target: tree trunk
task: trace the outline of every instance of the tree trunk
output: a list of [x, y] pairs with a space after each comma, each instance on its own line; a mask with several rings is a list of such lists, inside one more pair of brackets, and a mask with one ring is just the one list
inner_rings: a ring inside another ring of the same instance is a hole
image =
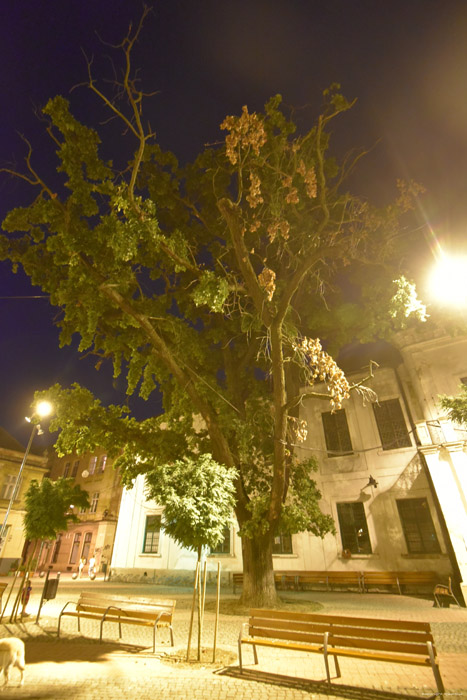
[[265, 535], [255, 535], [253, 539], [242, 537], [243, 573], [243, 584], [241, 602], [251, 607], [274, 607], [278, 601], [274, 580], [272, 551], [273, 535], [268, 531]]

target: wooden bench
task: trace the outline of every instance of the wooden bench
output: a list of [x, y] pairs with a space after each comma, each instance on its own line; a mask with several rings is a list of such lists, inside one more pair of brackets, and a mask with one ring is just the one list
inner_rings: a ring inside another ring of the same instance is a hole
[[361, 581], [361, 571], [344, 570], [342, 571], [326, 571], [328, 579], [328, 586], [351, 587], [357, 587], [360, 593], [362, 592]]
[[402, 593], [401, 586], [407, 586], [414, 588], [428, 587], [431, 593], [434, 586], [440, 581], [440, 575], [433, 571], [399, 571], [397, 573], [399, 592]]
[[[233, 594], [235, 594], [237, 589], [238, 588], [243, 586], [243, 572], [234, 572], [232, 574]], [[280, 582], [284, 575], [289, 576], [288, 572], [274, 572], [274, 576], [276, 587], [279, 580]]]
[[241, 572], [233, 572], [232, 575], [233, 593], [235, 596], [237, 587], [242, 587], [243, 583], [243, 573]]
[[407, 621], [349, 617], [273, 610], [251, 609], [249, 621], [242, 625], [238, 643], [240, 672], [243, 672], [242, 653], [242, 644], [253, 645], [254, 661], [258, 663], [257, 646], [261, 646], [323, 654], [327, 679], [330, 684], [329, 656], [333, 656], [337, 678], [341, 676], [338, 657], [347, 657], [431, 667], [439, 693], [445, 693], [429, 623]]
[[361, 576], [361, 571], [344, 570], [342, 571], [302, 571], [276, 572], [275, 575], [276, 586], [283, 588], [291, 587], [298, 590], [318, 584], [326, 586], [326, 590], [330, 590], [334, 587], [356, 587], [362, 593]]
[[369, 586], [393, 586], [397, 587], [399, 594], [402, 594], [402, 586], [409, 586], [414, 588], [429, 587], [431, 591], [434, 585], [439, 582], [439, 575], [432, 571], [366, 571], [362, 573], [362, 586], [364, 591], [368, 592]]
[[103, 629], [104, 624], [108, 622], [119, 623], [119, 638], [122, 638], [122, 625], [127, 624], [148, 626], [153, 628], [153, 652], [155, 652], [155, 642], [156, 628], [165, 627], [169, 629], [171, 645], [174, 646], [172, 619], [176, 601], [134, 597], [130, 596], [116, 596], [93, 593], [82, 593], [77, 602], [71, 601], [67, 602], [61, 611], [58, 620], [57, 636], [59, 637], [62, 618], [67, 616], [76, 617], [78, 622], [78, 631], [80, 631], [80, 619], [91, 619], [98, 620], [100, 624], [100, 641], [102, 641]]

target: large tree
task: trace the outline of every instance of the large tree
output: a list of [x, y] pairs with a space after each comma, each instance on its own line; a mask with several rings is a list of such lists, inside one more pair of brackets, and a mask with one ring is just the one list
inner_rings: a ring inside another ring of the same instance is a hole
[[[352, 338], [369, 339], [406, 321], [409, 315], [423, 313], [412, 288], [394, 264], [400, 243], [400, 217], [409, 210], [417, 187], [400, 183], [397, 201], [380, 210], [349, 193], [345, 180], [362, 154], [338, 160], [330, 154], [330, 126], [353, 105], [334, 86], [325, 92], [323, 109], [308, 129], [298, 132], [276, 96], [266, 104], [264, 114], [250, 113], [247, 107], [221, 124], [226, 140], [204, 150], [194, 162], [182, 167], [173, 154], [162, 150], [144, 119], [145, 96], [132, 76], [131, 51], [140, 27], [120, 45], [124, 62], [118, 102], [107, 96], [89, 69], [88, 86], [135, 141], [137, 148], [122, 173], [99, 156], [100, 139], [96, 131], [76, 121], [65, 98], [52, 98], [42, 111], [56, 152], [61, 184], [46, 181], [29, 147], [24, 172], [14, 172], [36, 189], [31, 205], [11, 211], [2, 225], [7, 233], [0, 243], [0, 256], [22, 266], [33, 282], [49, 294], [51, 303], [60, 308], [61, 344], [67, 344], [76, 332], [81, 337], [80, 350], [95, 353], [98, 363], [113, 362], [115, 376], [126, 372], [128, 391], [149, 398], [153, 392], [162, 392], [164, 414], [139, 423], [119, 407], [105, 407], [79, 386], [51, 391], [58, 408], [54, 426], [62, 429], [57, 449], [84, 451], [99, 445], [115, 454], [126, 485], [138, 473], [150, 472], [176, 460], [209, 453], [217, 463], [235, 471], [235, 510], [242, 538], [244, 573], [243, 599], [261, 606], [275, 601], [272, 559], [274, 535], [307, 530], [320, 537], [333, 529], [332, 518], [319, 510], [320, 495], [312, 478], [315, 460], [298, 461], [292, 448], [307, 433], [298, 413], [302, 400], [319, 399], [333, 410], [340, 408], [352, 388], [319, 339], [325, 340], [330, 354]], [[324, 392], [312, 387], [317, 382], [326, 386]]]

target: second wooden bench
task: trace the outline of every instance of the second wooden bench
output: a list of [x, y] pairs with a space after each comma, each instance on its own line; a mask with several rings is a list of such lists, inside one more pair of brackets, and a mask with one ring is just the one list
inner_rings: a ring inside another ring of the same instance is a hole
[[431, 667], [439, 693], [445, 693], [429, 623], [410, 621], [362, 618], [273, 610], [251, 609], [249, 621], [242, 626], [238, 642], [240, 672], [243, 672], [242, 651], [242, 644], [252, 645], [255, 663], [258, 664], [257, 646], [262, 646], [323, 654], [327, 680], [331, 682], [329, 663], [329, 657], [333, 655], [337, 677], [341, 676], [338, 657], [347, 657]]

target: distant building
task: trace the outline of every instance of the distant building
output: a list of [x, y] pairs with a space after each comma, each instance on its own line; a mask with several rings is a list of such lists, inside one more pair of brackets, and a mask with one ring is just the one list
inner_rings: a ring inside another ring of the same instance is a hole
[[74, 510], [80, 522], [70, 524], [66, 532], [59, 533], [55, 541], [45, 543], [38, 564], [38, 569], [65, 572], [78, 572], [80, 559], [85, 559], [84, 575], [88, 573], [87, 565], [91, 556], [95, 556], [97, 570], [106, 571], [111, 559], [116, 526], [122, 489], [118, 472], [113, 467], [113, 462], [107, 458], [107, 454], [102, 450], [98, 450], [94, 453], [88, 453], [83, 456], [69, 455], [59, 457], [52, 451], [48, 464], [50, 471], [49, 476], [53, 480], [63, 477], [73, 478], [76, 483], [89, 493], [90, 508], [82, 510]]
[[[295, 448], [300, 456], [315, 455], [319, 464], [318, 472], [313, 475], [322, 494], [321, 509], [334, 517], [337, 535], [327, 534], [323, 540], [308, 533], [276, 538], [274, 560], [275, 570], [430, 570], [442, 576], [451, 575], [467, 598], [467, 433], [447, 420], [438, 404], [439, 394], [455, 395], [461, 382], [467, 382], [467, 336], [451, 336], [431, 322], [416, 330], [399, 333], [391, 344], [374, 344], [370, 356], [380, 364], [368, 385], [377, 395], [378, 403], [370, 403], [355, 391], [340, 411], [333, 413], [325, 402], [304, 399], [300, 416], [308, 421], [308, 438]], [[123, 493], [112, 564], [113, 574], [125, 577], [155, 579], [193, 570], [196, 555], [179, 548], [165, 535], [161, 526], [162, 507], [145, 499], [143, 477], [138, 477], [133, 488]], [[240, 571], [242, 567], [241, 543], [233, 524], [210, 561], [222, 560], [224, 572]], [[357, 381], [365, 375], [361, 354], [356, 364], [343, 361], [350, 381]]]
[[[23, 521], [25, 513], [24, 502], [24, 496], [32, 480], [42, 481], [47, 471], [46, 457], [39, 456], [30, 452], [24, 467], [20, 484], [16, 497], [12, 503], [3, 540], [0, 544], [0, 575], [8, 573], [11, 568], [21, 564], [25, 539], [23, 528]], [[18, 475], [26, 449], [4, 430], [0, 426], [0, 527], [4, 522], [8, 507], [13, 494]]]

